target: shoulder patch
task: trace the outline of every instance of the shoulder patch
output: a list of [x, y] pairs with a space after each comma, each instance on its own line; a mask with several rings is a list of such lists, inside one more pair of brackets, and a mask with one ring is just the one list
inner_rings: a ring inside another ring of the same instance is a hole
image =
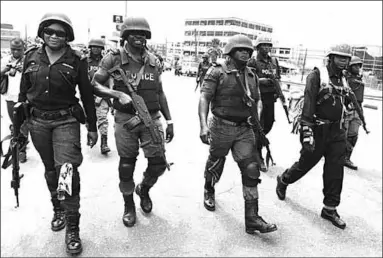
[[26, 55], [31, 52], [35, 51], [40, 47], [36, 46], [33, 46], [29, 48], [23, 53]]

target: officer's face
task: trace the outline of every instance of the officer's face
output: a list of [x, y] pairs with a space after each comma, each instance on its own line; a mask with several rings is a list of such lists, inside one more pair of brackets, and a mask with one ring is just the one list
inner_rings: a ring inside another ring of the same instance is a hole
[[56, 23], [50, 25], [43, 30], [44, 34], [44, 41], [48, 46], [50, 48], [53, 50], [60, 50], [65, 44], [67, 37], [67, 35], [64, 26], [60, 24]]
[[356, 75], [360, 74], [362, 65], [360, 64], [355, 64], [351, 66], [351, 72]]
[[12, 56], [16, 59], [20, 58], [23, 54], [24, 52], [24, 48], [20, 47], [22, 48], [18, 47], [12, 47], [11, 45], [11, 52]]
[[342, 56], [338, 55], [334, 55], [333, 59], [335, 66], [339, 68], [340, 69], [345, 69], [347, 66], [350, 60], [350, 57]]
[[91, 49], [92, 54], [95, 55], [100, 55], [102, 51], [102, 48], [100, 47], [96, 47], [92, 46]]
[[269, 54], [267, 53], [271, 52], [272, 45], [271, 44], [267, 44], [263, 43], [261, 44], [259, 44], [258, 47], [258, 51], [262, 54]]
[[145, 32], [141, 31], [132, 31], [128, 36], [128, 41], [131, 46], [138, 48], [144, 48], [146, 41], [146, 36]]
[[233, 53], [233, 58], [240, 61], [247, 62], [249, 60], [250, 56], [250, 51], [248, 49], [244, 48], [237, 48]]

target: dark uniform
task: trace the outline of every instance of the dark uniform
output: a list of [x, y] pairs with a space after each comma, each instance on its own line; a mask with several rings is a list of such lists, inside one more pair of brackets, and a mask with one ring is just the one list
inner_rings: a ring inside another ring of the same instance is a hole
[[[363, 124], [355, 108], [352, 103], [348, 103], [347, 108], [345, 120], [345, 124], [347, 143], [347, 147], [345, 159], [345, 166], [351, 169], [357, 170], [358, 168], [350, 159], [352, 153], [357, 141], [359, 132], [359, 127]], [[361, 108], [364, 97], [364, 88], [365, 86], [363, 81], [362, 76], [359, 72], [363, 63], [359, 57], [353, 56], [351, 60], [348, 68], [347, 79], [349, 85], [353, 91], [358, 102]], [[359, 66], [358, 68], [355, 66]]]
[[197, 75], [196, 77], [197, 85], [196, 90], [198, 87], [198, 86], [202, 85], [203, 81], [204, 78], [207, 71], [210, 67], [212, 64], [208, 61], [209, 56], [208, 54], [204, 54], [202, 58], [203, 58], [203, 61], [199, 63]]
[[[268, 44], [272, 47], [271, 39], [266, 37], [261, 36], [256, 40], [255, 46], [258, 50], [258, 52], [255, 58], [251, 58], [248, 63], [248, 66], [255, 68], [255, 71], [259, 79], [259, 85], [261, 94], [261, 98], [263, 106], [261, 117], [261, 125], [263, 126], [264, 132], [267, 135], [271, 130], [273, 126], [275, 119], [275, 103], [277, 99], [277, 92], [275, 88], [274, 82], [272, 79], [280, 80], [280, 69], [277, 58], [266, 55], [262, 55], [259, 50], [261, 44]], [[262, 150], [263, 146], [258, 142], [258, 151], [260, 156], [263, 162]], [[260, 165], [264, 168], [264, 163]]]
[[[46, 50], [49, 46], [45, 39], [55, 36], [61, 38], [56, 34], [48, 35], [44, 28], [51, 26], [62, 26], [67, 34], [66, 39], [71, 42], [74, 38], [71, 22], [65, 14], [49, 14], [43, 17], [38, 30], [38, 35], [46, 41], [42, 47], [30, 49], [26, 53], [19, 97], [19, 101], [23, 102], [28, 101], [31, 115], [28, 122], [32, 141], [41, 158], [45, 168], [45, 177], [50, 194], [54, 210], [54, 215], [51, 226], [53, 231], [57, 231], [67, 227], [66, 234], [67, 253], [76, 254], [82, 251], [81, 241], [79, 237], [80, 179], [78, 168], [84, 159], [81, 152], [80, 121], [85, 124], [85, 115], [76, 95], [76, 85], [78, 85], [85, 111], [89, 132], [95, 132], [97, 137], [96, 116], [93, 95], [93, 89], [88, 77], [88, 66], [85, 58], [81, 58], [81, 54], [75, 51], [68, 45], [63, 46], [65, 53], [56, 61], [52, 64], [49, 59]], [[58, 200], [58, 181], [61, 170], [72, 167], [71, 196], [67, 192], [63, 201]]]
[[[237, 35], [229, 39], [228, 43], [225, 48], [225, 55], [232, 57], [224, 63], [220, 64], [213, 63], [205, 76], [201, 91], [201, 95], [199, 107], [199, 113], [201, 125], [201, 140], [205, 143], [209, 143], [210, 147], [209, 152], [210, 154], [206, 163], [205, 172], [204, 203], [205, 208], [210, 211], [215, 211], [215, 191], [214, 186], [219, 180], [222, 174], [227, 154], [231, 151], [234, 159], [237, 163], [242, 175], [243, 193], [245, 201], [245, 216], [246, 232], [252, 234], [257, 230], [263, 233], [275, 231], [277, 229], [275, 225], [266, 223], [258, 214], [258, 191], [257, 185], [261, 180], [259, 179], [260, 173], [258, 167], [255, 149], [256, 142], [254, 132], [247, 122], [248, 117], [251, 115], [248, 107], [244, 101], [244, 92], [241, 88], [236, 79], [237, 73], [243, 85], [247, 85], [248, 91], [257, 104], [260, 99], [257, 77], [246, 65], [247, 60], [243, 63], [241, 68], [237, 68], [237, 55], [242, 55], [245, 50], [248, 54], [248, 59], [253, 51], [252, 43], [250, 39], [243, 35]], [[206, 122], [208, 110], [208, 106], [211, 101], [211, 111], [213, 115], [209, 125], [210, 139], [206, 139]]]
[[323, 190], [324, 198], [323, 202], [325, 206], [322, 211], [321, 217], [330, 220], [336, 227], [345, 228], [346, 224], [341, 220], [335, 208], [340, 204], [344, 172], [344, 161], [346, 146], [345, 135], [345, 131], [343, 127], [345, 95], [347, 90], [344, 86], [342, 80], [342, 70], [336, 67], [332, 58], [343, 58], [345, 63], [350, 60], [349, 48], [341, 45], [334, 49], [329, 54], [331, 60], [327, 66], [320, 69], [316, 68], [308, 75], [304, 95], [304, 102], [300, 124], [301, 128], [300, 140], [302, 144], [300, 160], [295, 163], [280, 176], [277, 177], [277, 194], [280, 199], [284, 201], [287, 185], [292, 184], [300, 179], [318, 163], [324, 155], [325, 160], [323, 171]]
[[[119, 187], [124, 199], [125, 210], [122, 219], [125, 226], [130, 227], [136, 223], [136, 212], [133, 197], [134, 189], [141, 199], [140, 205], [144, 212], [149, 213], [152, 209], [152, 202], [149, 196], [149, 191], [165, 171], [167, 167], [167, 163], [162, 151], [165, 147], [164, 136], [164, 130], [160, 119], [162, 113], [167, 121], [166, 138], [169, 142], [173, 137], [173, 129], [170, 114], [165, 96], [163, 91], [161, 77], [162, 69], [158, 58], [146, 50], [146, 40], [151, 38], [150, 26], [144, 18], [136, 18], [128, 17], [122, 25], [121, 35], [123, 46], [107, 55], [101, 60], [100, 67], [93, 79], [95, 86], [96, 94], [101, 95], [103, 94], [114, 98], [113, 105], [115, 111], [115, 135], [117, 151], [120, 157], [119, 166]], [[129, 96], [130, 94], [119, 73], [110, 71], [117, 66], [127, 73], [128, 80], [133, 80], [140, 76], [140, 84], [133, 86], [137, 94], [142, 97], [151, 116], [154, 124], [160, 132], [162, 138], [160, 145], [153, 142], [149, 131], [141, 121], [136, 112], [131, 102], [124, 105], [120, 102], [119, 96]], [[149, 161], [141, 183], [135, 188], [135, 183], [133, 177], [138, 153], [141, 146], [145, 156]], [[113, 79], [113, 90], [107, 90], [99, 84], [109, 79], [111, 75]], [[134, 54], [127, 49], [135, 49], [137, 54]]]

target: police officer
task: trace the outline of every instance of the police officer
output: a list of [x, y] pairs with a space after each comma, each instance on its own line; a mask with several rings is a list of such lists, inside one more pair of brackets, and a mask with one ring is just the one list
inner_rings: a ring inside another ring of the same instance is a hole
[[[140, 78], [140, 83], [134, 90], [143, 98], [155, 125], [163, 133], [163, 127], [160, 119], [162, 114], [167, 121], [166, 136], [166, 141], [170, 142], [173, 137], [173, 125], [166, 97], [163, 89], [161, 75], [162, 70], [158, 59], [146, 50], [147, 39], [151, 39], [151, 32], [147, 19], [138, 17], [127, 17], [121, 27], [121, 47], [103, 58], [99, 68], [94, 77], [92, 82], [95, 86], [95, 93], [100, 96], [113, 98], [113, 105], [115, 109], [115, 134], [117, 151], [120, 157], [119, 164], [119, 187], [123, 197], [125, 208], [122, 219], [125, 226], [132, 227], [136, 221], [136, 211], [133, 196], [134, 188], [136, 193], [141, 199], [140, 206], [145, 213], [150, 213], [152, 209], [152, 202], [149, 195], [149, 191], [164, 172], [167, 164], [159, 146], [152, 143], [150, 133], [142, 122], [137, 123], [137, 116], [131, 102], [130, 94], [120, 75], [112, 74], [114, 81], [113, 90], [101, 86], [110, 78], [110, 70], [117, 66], [126, 72], [129, 80]], [[149, 143], [142, 146], [143, 152], [149, 162], [141, 183], [135, 188], [133, 177], [140, 143]], [[164, 147], [164, 139], [162, 139], [162, 147]]]
[[[254, 48], [255, 47], [257, 51], [257, 55], [249, 60], [248, 66], [255, 68], [255, 71], [259, 79], [259, 83], [263, 107], [261, 117], [261, 123], [263, 127], [264, 131], [266, 135], [270, 132], [273, 126], [275, 119], [274, 103], [276, 102], [277, 98], [277, 93], [275, 88], [273, 79], [280, 79], [280, 70], [279, 66], [278, 61], [275, 57], [270, 57], [269, 54], [273, 45], [272, 40], [269, 36], [265, 35], [260, 35], [256, 40]], [[263, 146], [258, 142], [258, 150], [261, 160], [261, 171], [265, 172], [267, 171], [262, 154], [262, 150]]]
[[199, 63], [198, 70], [196, 78], [197, 85], [195, 91], [201, 85], [202, 85], [204, 77], [207, 71], [211, 65], [211, 64], [209, 61], [209, 56], [206, 52], [202, 57], [203, 61]]
[[[24, 60], [24, 48], [25, 46], [23, 40], [20, 38], [13, 38], [10, 42], [10, 46], [11, 54], [8, 60], [6, 60], [5, 65], [1, 67], [1, 78], [3, 79], [4, 76], [8, 76], [8, 90], [3, 96], [6, 102], [8, 114], [12, 125], [10, 125], [11, 135], [13, 135], [13, 126], [14, 122], [13, 117], [13, 108], [17, 101], [20, 89], [20, 84], [23, 66]], [[20, 140], [22, 148], [20, 149], [19, 156], [19, 161], [24, 164], [27, 160], [26, 147], [28, 143], [28, 135], [29, 133], [27, 123], [23, 123], [20, 129], [21, 131]]]
[[[97, 124], [99, 132], [101, 136], [101, 143], [100, 148], [102, 154], [106, 154], [111, 151], [107, 144], [108, 134], [108, 128], [109, 124], [108, 119], [108, 113], [111, 106], [111, 102], [109, 98], [102, 98], [95, 95], [95, 101], [97, 120]], [[90, 50], [90, 53], [87, 59], [88, 63], [89, 75], [91, 81], [95, 73], [98, 70], [99, 64], [102, 58], [102, 52], [105, 48], [105, 42], [101, 39], [90, 39], [88, 46]], [[107, 81], [104, 86], [109, 88], [109, 81]]]
[[[354, 106], [350, 102], [347, 106], [345, 121], [345, 125], [347, 141], [347, 144], [345, 160], [345, 166], [356, 171], [358, 168], [350, 159], [353, 150], [356, 144], [358, 137], [359, 128], [362, 123], [356, 111]], [[364, 96], [364, 88], [365, 86], [362, 80], [362, 76], [361, 71], [363, 63], [361, 59], [356, 56], [352, 56], [351, 60], [349, 64], [347, 76], [348, 83], [355, 95], [360, 107], [362, 107], [362, 104]]]
[[[219, 180], [222, 174], [227, 154], [231, 150], [234, 159], [237, 163], [242, 175], [243, 195], [245, 202], [245, 224], [247, 233], [254, 234], [256, 230], [265, 233], [277, 230], [276, 225], [267, 223], [258, 214], [258, 186], [260, 173], [256, 162], [255, 141], [255, 134], [247, 122], [250, 112], [243, 100], [244, 92], [236, 79], [237, 74], [242, 82], [248, 89], [258, 106], [258, 113], [261, 112], [262, 103], [261, 103], [257, 77], [246, 65], [253, 51], [253, 47], [250, 39], [243, 35], [235, 35], [229, 39], [223, 53], [228, 56], [227, 60], [221, 64], [214, 63], [207, 72], [202, 86], [199, 104], [200, 136], [202, 142], [210, 145], [210, 154], [207, 160], [204, 174], [205, 178], [204, 195], [204, 207], [210, 211], [215, 211], [215, 190], [214, 186]], [[210, 103], [213, 116], [208, 127], [207, 120]]]
[[[81, 58], [81, 54], [72, 49], [68, 43], [74, 40], [74, 34], [71, 21], [66, 14], [59, 13], [47, 13], [42, 18], [38, 27], [37, 35], [45, 41], [41, 47], [31, 49], [25, 53], [24, 70], [20, 87], [19, 101], [23, 102], [28, 101], [31, 108], [31, 116], [28, 123], [32, 141], [41, 158], [45, 168], [45, 176], [48, 188], [50, 192], [54, 213], [51, 225], [52, 231], [58, 231], [66, 227], [66, 251], [70, 254], [79, 254], [82, 250], [82, 243], [79, 236], [80, 204], [80, 178], [78, 168], [84, 159], [81, 152], [80, 123], [85, 123], [85, 115], [76, 96], [76, 85], [78, 85], [81, 98], [86, 113], [88, 128], [88, 136], [94, 145], [97, 141], [96, 116], [93, 95], [93, 89], [88, 77], [88, 66], [85, 58]], [[59, 201], [57, 196], [58, 180], [60, 172], [72, 172], [72, 183], [71, 195], [66, 193], [63, 201]]]
[[280, 200], [285, 200], [287, 186], [299, 180], [317, 164], [323, 156], [325, 160], [323, 168], [323, 182], [324, 206], [321, 213], [321, 217], [330, 221], [337, 227], [344, 229], [346, 225], [337, 212], [336, 208], [340, 203], [344, 172], [344, 159], [346, 148], [346, 138], [343, 126], [345, 96], [348, 90], [342, 83], [343, 75], [342, 71], [346, 68], [351, 58], [351, 48], [347, 45], [338, 45], [331, 48], [327, 55], [328, 57], [328, 63], [326, 67], [316, 68], [309, 74], [306, 80], [306, 85], [304, 93], [304, 101], [300, 125], [300, 139], [302, 146], [300, 159], [295, 163], [281, 175], [277, 177], [277, 185], [276, 192]]

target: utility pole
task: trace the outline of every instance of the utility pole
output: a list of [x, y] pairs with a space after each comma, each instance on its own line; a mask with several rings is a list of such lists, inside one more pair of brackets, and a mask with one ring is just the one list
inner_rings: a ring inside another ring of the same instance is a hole
[[127, 16], [127, 1], [125, 1], [125, 19]]
[[28, 27], [27, 23], [26, 25], [25, 23], [25, 40], [24, 40], [27, 45], [28, 35], [28, 31], [27, 33]]
[[303, 64], [302, 72], [301, 81], [302, 83], [303, 81], [303, 79], [305, 67], [307, 54], [307, 49], [306, 47], [305, 54]]
[[195, 61], [198, 62], [198, 51], [197, 53], [198, 49], [197, 43], [198, 45], [197, 38], [197, 31], [195, 28], [194, 32], [195, 38]]

